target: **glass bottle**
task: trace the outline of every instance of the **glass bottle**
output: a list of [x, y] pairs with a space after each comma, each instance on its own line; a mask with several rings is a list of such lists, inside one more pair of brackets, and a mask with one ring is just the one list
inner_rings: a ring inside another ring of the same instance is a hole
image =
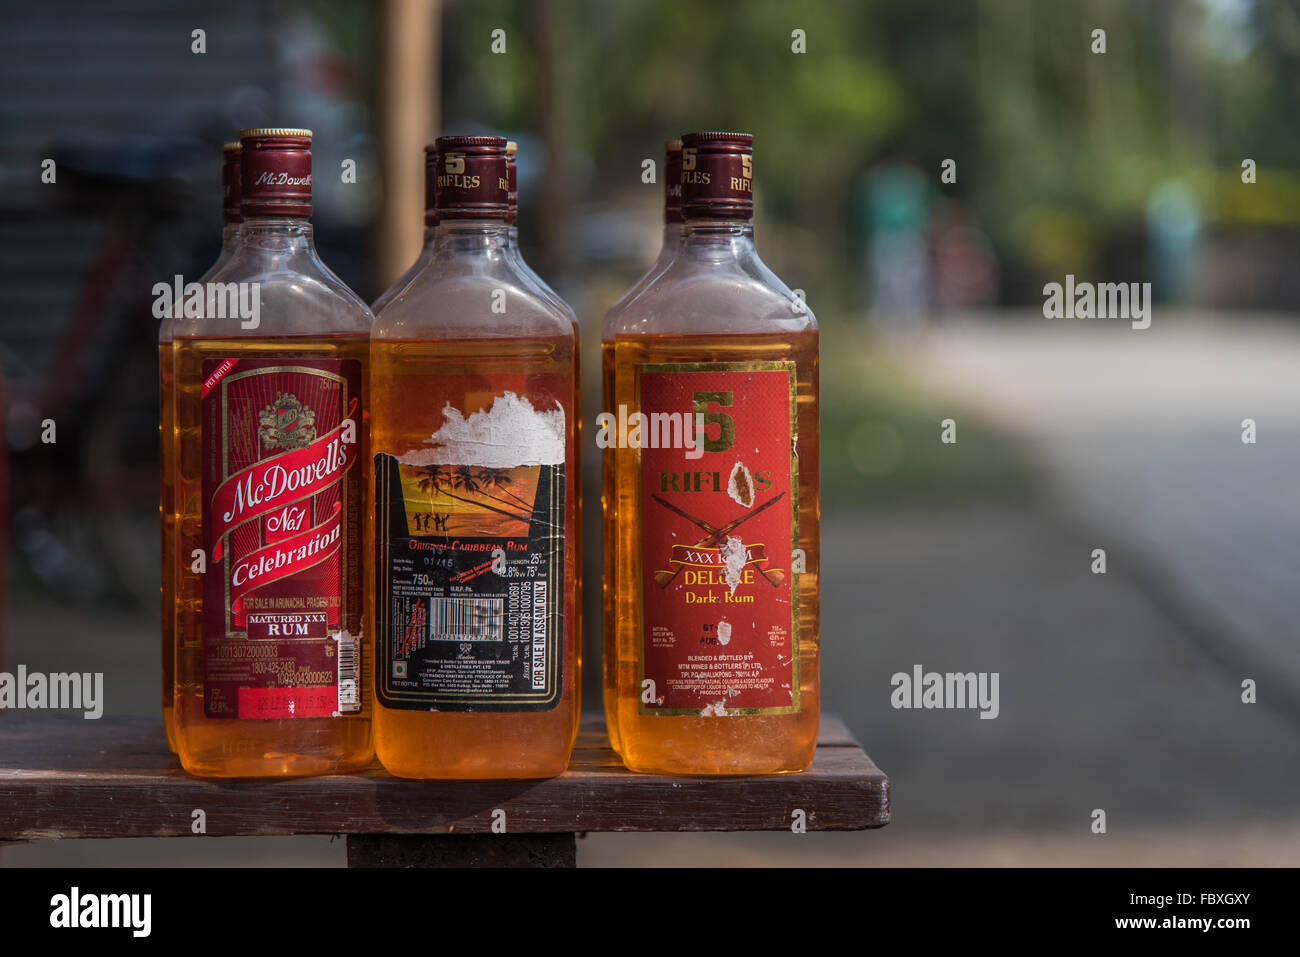
[[233, 255], [177, 322], [173, 342], [176, 383], [177, 604], [176, 749], [186, 771], [205, 777], [249, 777], [323, 774], [363, 768], [373, 759], [369, 707], [361, 672], [369, 646], [361, 621], [368, 596], [362, 563], [367, 451], [366, 416], [369, 310], [320, 260], [314, 247], [311, 214], [311, 131], [268, 127], [241, 133], [241, 228]]
[[[642, 276], [607, 312], [602, 323], [601, 342], [602, 408], [607, 411], [613, 409], [614, 340], [629, 304], [670, 266], [676, 257], [681, 243], [683, 217], [681, 207], [681, 140], [675, 138], [665, 144], [664, 187], [664, 228], [661, 249], [654, 263]], [[602, 507], [603, 535], [606, 546], [602, 552], [602, 678], [603, 700], [608, 736], [614, 751], [622, 753], [617, 721], [616, 692], [618, 655], [615, 640], [615, 596], [618, 592], [617, 577], [619, 572], [613, 548], [614, 530], [611, 526], [615, 513], [613, 506], [614, 473], [611, 453], [607, 449], [602, 456]]]
[[[174, 372], [172, 362], [172, 341], [178, 316], [174, 309], [161, 320], [159, 338], [160, 424], [160, 513], [161, 637], [161, 689], [163, 720], [169, 749], [175, 753], [174, 726], [176, 595], [177, 567], [175, 541], [176, 515], [174, 475], [176, 438], [175, 417]], [[229, 261], [235, 249], [241, 220], [239, 183], [240, 146], [237, 141], [223, 144], [222, 182], [223, 192], [222, 214], [223, 218], [222, 245], [218, 258], [197, 281], [202, 286]]]
[[375, 542], [371, 555], [375, 586], [376, 751], [390, 773], [411, 778], [535, 778], [560, 774], [567, 765], [578, 724], [576, 561], [569, 544], [576, 538], [575, 416], [574, 373], [577, 343], [570, 315], [545, 297], [509, 253], [508, 190], [504, 137], [451, 135], [436, 141], [436, 204], [439, 221], [427, 264], [375, 319], [371, 345]]
[[[757, 257], [752, 232], [752, 136], [735, 133], [697, 133], [683, 137], [682, 170], [684, 231], [676, 259], [627, 306], [614, 333], [612, 398], [606, 411], [631, 421], [638, 412], [661, 422], [615, 447], [606, 544], [618, 572], [611, 612], [615, 631], [617, 724], [624, 763], [634, 771], [685, 774], [750, 774], [800, 771], [812, 762], [818, 726], [818, 498], [817, 325], [807, 308]], [[681, 423], [676, 441], [669, 427], [674, 419]]]

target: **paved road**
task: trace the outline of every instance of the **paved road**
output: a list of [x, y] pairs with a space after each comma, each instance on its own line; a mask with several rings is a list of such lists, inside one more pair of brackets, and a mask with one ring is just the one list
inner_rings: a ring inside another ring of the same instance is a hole
[[[916, 508], [835, 517], [826, 523], [823, 648], [824, 709], [841, 714], [892, 780], [895, 816], [889, 828], [864, 834], [655, 837], [592, 834], [580, 849], [589, 863], [651, 863], [1126, 864], [1300, 863], [1300, 725], [1277, 707], [1241, 704], [1237, 676], [1208, 654], [1122, 569], [1097, 577], [1089, 572], [1089, 542], [1056, 520], [1047, 502], [951, 509]], [[893, 710], [889, 702], [891, 674], [919, 665], [938, 671], [999, 671], [1001, 715], [982, 721], [973, 712]], [[1107, 834], [1091, 834], [1091, 812], [1098, 807], [1107, 811]]]
[[[1242, 316], [1159, 315], [1145, 332], [1122, 325], [1084, 322], [958, 323], [930, 335], [905, 358], [908, 365], [931, 388], [1025, 436], [1049, 466], [1060, 495], [1058, 507], [1100, 544], [1133, 548], [1143, 565], [1148, 585], [1188, 612], [1188, 625], [1225, 657], [1260, 680], [1260, 693], [1300, 705], [1300, 391], [1300, 324]], [[1242, 422], [1249, 417], [1257, 423], [1257, 443], [1242, 443]]]

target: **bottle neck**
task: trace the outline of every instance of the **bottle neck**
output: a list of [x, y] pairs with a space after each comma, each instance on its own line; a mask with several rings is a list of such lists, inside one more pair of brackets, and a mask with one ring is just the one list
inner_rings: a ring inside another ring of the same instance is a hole
[[313, 228], [309, 220], [289, 217], [248, 217], [240, 224], [233, 243], [229, 268], [243, 275], [283, 272], [315, 273], [323, 269], [315, 248]]
[[[697, 219], [680, 224], [681, 234], [680, 242], [682, 254], [704, 262], [721, 262], [746, 259], [755, 256], [755, 249], [752, 224], [749, 220]], [[668, 242], [669, 232], [674, 224], [668, 224], [665, 229], [665, 242]]]
[[235, 227], [238, 244], [243, 249], [259, 249], [274, 253], [314, 252], [314, 231], [310, 220], [286, 217], [249, 217]]
[[231, 222], [223, 224], [222, 237], [222, 252], [231, 251], [238, 245], [240, 231], [242, 226], [241, 222]]
[[426, 242], [430, 243], [433, 251], [440, 253], [462, 253], [466, 254], [500, 252], [506, 250], [510, 245], [512, 228], [502, 219], [460, 219], [448, 218], [442, 220], [437, 227], [426, 231]]

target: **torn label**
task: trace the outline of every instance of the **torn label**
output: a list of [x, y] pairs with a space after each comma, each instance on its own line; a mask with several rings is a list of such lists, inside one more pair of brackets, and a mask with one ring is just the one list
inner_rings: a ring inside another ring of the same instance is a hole
[[724, 619], [717, 623], [716, 630], [719, 644], [724, 646], [730, 643], [732, 632], [732, 624]]
[[736, 502], [746, 508], [751, 508], [754, 500], [752, 475], [747, 467], [741, 462], [737, 460], [730, 474], [727, 490], [727, 494]]
[[741, 539], [735, 536], [729, 536], [718, 552], [724, 563], [725, 569], [725, 580], [733, 595], [741, 581], [743, 568], [746, 562], [747, 550]]
[[554, 410], [536, 411], [528, 399], [509, 391], [495, 398], [489, 411], [478, 410], [467, 417], [449, 403], [443, 407], [444, 424], [425, 442], [432, 447], [408, 452], [399, 461], [409, 465], [454, 464], [497, 468], [563, 464], [565, 460], [565, 414], [558, 401]]

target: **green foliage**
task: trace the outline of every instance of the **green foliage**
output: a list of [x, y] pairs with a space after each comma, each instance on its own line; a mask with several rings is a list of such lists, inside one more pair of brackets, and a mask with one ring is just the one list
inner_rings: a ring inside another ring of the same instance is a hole
[[[583, 192], [599, 201], [625, 199], [641, 157], [657, 156], [663, 140], [692, 129], [739, 128], [756, 134], [757, 197], [767, 221], [792, 235], [817, 235], [836, 288], [851, 291], [862, 229], [851, 200], [865, 173], [884, 157], [907, 160], [936, 177], [943, 158], [958, 160], [958, 182], [941, 191], [969, 207], [1002, 259], [1054, 273], [1095, 262], [1109, 236], [1141, 228], [1153, 190], [1173, 178], [1191, 183], [1206, 215], [1260, 221], [1254, 201], [1218, 193], [1246, 155], [1285, 181], [1270, 187], [1285, 198], [1297, 189], [1291, 170], [1300, 167], [1300, 12], [1292, 0], [1255, 0], [1233, 8], [1198, 0], [1134, 3], [1125, 0], [932, 2], [909, 0], [805, 0], [797, 5], [771, 0], [660, 0], [656, 2], [456, 0], [443, 8], [446, 122], [534, 132], [547, 105], [558, 112], [566, 149], [586, 158], [595, 178]], [[509, 54], [487, 54], [493, 28], [508, 30]], [[806, 31], [807, 54], [791, 53], [791, 30]], [[1093, 29], [1106, 30], [1107, 52], [1091, 52]], [[553, 89], [538, 79], [544, 63], [553, 62]]]

